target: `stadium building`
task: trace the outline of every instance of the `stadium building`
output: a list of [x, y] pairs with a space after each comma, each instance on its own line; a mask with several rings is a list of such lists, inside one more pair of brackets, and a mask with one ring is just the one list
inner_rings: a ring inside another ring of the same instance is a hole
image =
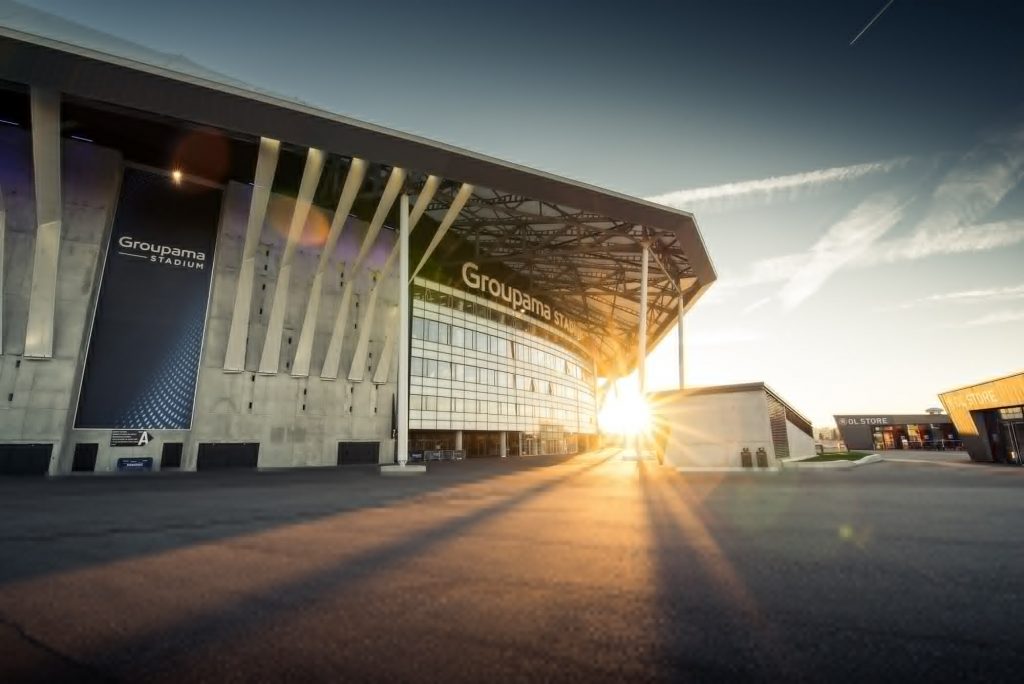
[[307, 467], [392, 462], [397, 453], [463, 452], [468, 457], [572, 453], [592, 445], [597, 431], [598, 378], [617, 378], [642, 365], [646, 350], [678, 322], [716, 278], [692, 215], [459, 149], [350, 119], [257, 90], [186, 62], [64, 24], [56, 34], [0, 27], [0, 304], [0, 472], [50, 474], [128, 470]]

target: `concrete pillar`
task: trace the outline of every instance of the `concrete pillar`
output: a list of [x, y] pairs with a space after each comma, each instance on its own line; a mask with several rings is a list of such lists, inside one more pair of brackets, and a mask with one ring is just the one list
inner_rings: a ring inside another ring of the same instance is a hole
[[57, 277], [62, 225], [61, 174], [60, 153], [60, 119], [61, 97], [59, 92], [33, 87], [30, 91], [30, 107], [36, 219], [36, 227], [24, 350], [25, 358], [51, 358], [53, 354], [53, 336], [57, 283]]
[[500, 443], [499, 452], [502, 459], [507, 457], [507, 431], [500, 431]]
[[462, 430], [457, 430], [455, 434], [455, 445], [454, 449], [459, 451], [463, 450], [463, 434]]
[[399, 463], [406, 463], [408, 456], [409, 422], [409, 392], [410, 314], [409, 281], [409, 204], [407, 195], [402, 193], [400, 199], [399, 226], [399, 336], [398, 411], [397, 454]]

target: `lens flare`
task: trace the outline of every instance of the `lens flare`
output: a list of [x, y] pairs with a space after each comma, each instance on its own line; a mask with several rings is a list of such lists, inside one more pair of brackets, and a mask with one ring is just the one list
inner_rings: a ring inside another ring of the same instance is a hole
[[651, 412], [647, 400], [636, 390], [619, 389], [608, 392], [598, 417], [598, 421], [603, 432], [612, 434], [627, 435], [645, 434], [649, 431], [651, 423]]

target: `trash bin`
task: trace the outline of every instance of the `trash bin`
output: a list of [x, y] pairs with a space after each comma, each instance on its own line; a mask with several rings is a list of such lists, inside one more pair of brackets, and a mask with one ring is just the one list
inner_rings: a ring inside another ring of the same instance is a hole
[[742, 467], [747, 468], [753, 468], [753, 460], [752, 455], [749, 448], [744, 447], [741, 451], [741, 463]]

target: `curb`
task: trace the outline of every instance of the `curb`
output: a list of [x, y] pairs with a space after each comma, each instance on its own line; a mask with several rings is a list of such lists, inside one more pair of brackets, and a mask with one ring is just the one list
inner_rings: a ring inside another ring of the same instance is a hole
[[782, 472], [779, 466], [763, 468], [752, 467], [750, 468], [738, 467], [692, 466], [676, 466], [675, 471], [683, 473], [776, 473]]
[[880, 462], [884, 460], [880, 454], [874, 453], [863, 457], [855, 461], [843, 460], [820, 462], [812, 462], [800, 461], [782, 462], [785, 469], [848, 469]]

